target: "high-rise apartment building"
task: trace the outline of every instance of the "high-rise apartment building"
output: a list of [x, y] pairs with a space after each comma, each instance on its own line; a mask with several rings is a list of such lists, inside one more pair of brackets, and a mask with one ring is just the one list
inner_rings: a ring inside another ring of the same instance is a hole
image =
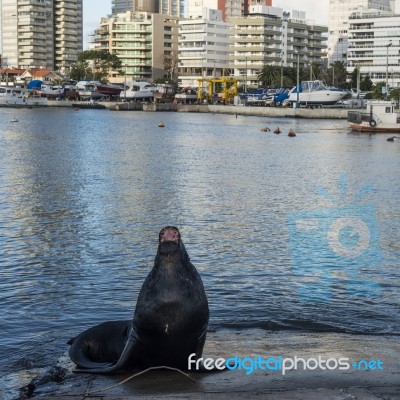
[[178, 17], [184, 17], [185, 11], [185, 0], [159, 0], [159, 13]]
[[179, 31], [180, 35], [179, 44], [179, 84], [184, 87], [191, 86], [197, 86], [199, 77], [219, 77], [223, 75], [229, 75], [230, 37], [230, 24], [222, 21], [222, 14], [221, 10], [209, 9], [204, 8], [202, 18], [190, 19], [186, 19], [179, 21]]
[[330, 0], [329, 13], [329, 24], [328, 47], [328, 59], [330, 64], [336, 61], [346, 61], [348, 42], [348, 35], [349, 24], [348, 19], [351, 13], [366, 11], [370, 9], [385, 11], [393, 11], [392, 8], [395, 4], [390, 0]]
[[243, 15], [245, 10], [245, 6], [248, 0], [188, 0], [188, 17], [193, 19], [196, 18], [202, 18], [202, 11], [204, 8], [220, 10], [222, 11], [222, 18], [225, 22], [229, 17], [239, 17]]
[[64, 71], [76, 61], [77, 54], [82, 51], [82, 0], [71, 0], [67, 1], [61, 0], [26, 0], [22, 1], [16, 0], [0, 0], [0, 19], [2, 59], [2, 66], [19, 68], [42, 67]]
[[[128, 79], [151, 81], [168, 76], [173, 75], [178, 63], [177, 55], [178, 51], [178, 17], [156, 13], [127, 11], [127, 12], [113, 15], [107, 18], [101, 18], [100, 27], [96, 30], [93, 42], [94, 48], [98, 50], [105, 50], [118, 56], [122, 63]], [[125, 79], [116, 71], [111, 71], [109, 77], [111, 83], [122, 83]]]
[[152, 12], [159, 12], [159, 0], [112, 0], [112, 14], [122, 13], [128, 11]]
[[258, 87], [258, 75], [265, 64], [294, 67], [299, 63], [303, 68], [312, 62], [321, 62], [323, 56], [325, 56], [327, 27], [313, 24], [307, 21], [305, 12], [297, 11], [285, 12], [280, 8], [258, 5], [252, 5], [250, 9], [250, 14], [243, 17], [229, 19], [232, 24], [230, 38], [231, 47], [230, 62], [235, 76], [242, 76], [246, 83], [246, 87]]
[[66, 1], [62, 0], [54, 0], [53, 2], [54, 23], [52, 31], [50, 31], [54, 39], [54, 56], [53, 69], [65, 72], [74, 62], [75, 64], [78, 55], [83, 49], [83, 19], [82, 0], [70, 0]]
[[374, 84], [386, 80], [386, 73], [388, 78], [388, 86], [392, 88], [396, 88], [400, 87], [400, 66], [398, 61], [400, 50], [400, 41], [398, 30], [400, 27], [400, 15], [387, 12], [358, 12], [350, 15], [349, 20], [349, 39], [347, 57], [347, 69], [348, 73], [352, 73], [357, 66], [360, 72], [361, 79], [368, 75]]
[[255, 5], [261, 5], [268, 6], [272, 6], [272, 0], [245, 0], [245, 3], [244, 14], [248, 14], [249, 12], [250, 6]]

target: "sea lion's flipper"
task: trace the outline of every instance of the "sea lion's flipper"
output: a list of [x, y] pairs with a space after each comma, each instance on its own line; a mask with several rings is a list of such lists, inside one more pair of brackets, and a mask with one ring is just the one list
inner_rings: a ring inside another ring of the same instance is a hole
[[100, 363], [94, 362], [88, 363], [86, 360], [84, 367], [75, 369], [74, 372], [90, 373], [111, 374], [117, 373], [125, 367], [128, 362], [131, 364], [132, 360], [131, 361], [133, 350], [137, 342], [137, 336], [132, 324], [129, 330], [124, 348], [118, 360], [114, 363]]
[[68, 342], [71, 346], [69, 353], [71, 359], [77, 366], [76, 372], [101, 373], [114, 373], [123, 368], [128, 360], [133, 360], [134, 356], [130, 352], [134, 348], [137, 341], [137, 337], [132, 325], [132, 321], [109, 321], [88, 329], [76, 337], [69, 340]]

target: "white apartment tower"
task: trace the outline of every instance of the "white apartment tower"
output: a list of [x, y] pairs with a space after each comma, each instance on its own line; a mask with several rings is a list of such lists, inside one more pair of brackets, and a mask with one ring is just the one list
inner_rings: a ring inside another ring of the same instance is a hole
[[212, 9], [221, 10], [222, 14], [222, 18], [225, 22], [229, 17], [239, 17], [243, 15], [245, 8], [245, 4], [247, 4], [245, 0], [188, 0], [188, 17], [192, 19], [198, 18], [202, 18], [204, 8]]
[[184, 17], [185, 9], [185, 0], [159, 0], [159, 13], [167, 15], [169, 15], [177, 17]]
[[[117, 14], [101, 19], [99, 28], [95, 31], [95, 35], [92, 43], [97, 50], [105, 50], [118, 56], [124, 67], [128, 79], [152, 81], [156, 79], [174, 75], [177, 68], [178, 32], [178, 17], [156, 13], [128, 11], [124, 13]], [[124, 79], [117, 70], [110, 73], [110, 83], [122, 83]]]
[[2, 54], [2, 66], [19, 68], [42, 67], [63, 71], [75, 62], [78, 53], [82, 51], [82, 0], [72, 0], [68, 1], [60, 0], [26, 0], [22, 1], [14, 0], [0, 0], [0, 34]]
[[371, 79], [373, 83], [381, 82], [386, 80], [386, 72], [388, 75], [388, 84], [389, 88], [396, 88], [400, 87], [400, 67], [399, 63], [400, 45], [400, 15], [386, 12], [360, 12], [349, 15], [349, 38], [347, 58], [348, 61], [347, 68], [348, 73], [352, 73], [355, 67], [359, 68], [361, 79], [368, 75]]
[[329, 64], [338, 61], [346, 61], [348, 41], [348, 32], [349, 24], [348, 19], [351, 13], [366, 11], [370, 9], [385, 11], [393, 11], [394, 2], [390, 0], [330, 0], [329, 13], [329, 24], [328, 47], [328, 58]]
[[203, 8], [203, 15], [199, 18], [191, 19], [187, 19], [179, 21], [179, 29], [180, 37], [178, 50], [179, 70], [178, 80], [180, 85], [184, 87], [193, 86], [197, 86], [198, 83], [197, 79], [201, 77], [206, 78], [217, 77], [229, 75], [230, 39], [230, 24], [222, 21], [222, 10], [216, 10]]
[[242, 17], [229, 19], [232, 24], [230, 32], [230, 64], [234, 71], [234, 76], [241, 76], [246, 83], [246, 87], [258, 87], [258, 75], [265, 64], [280, 66], [296, 67], [298, 60], [301, 67], [305, 67], [311, 62], [321, 62], [326, 53], [326, 37], [327, 27], [313, 24], [307, 20], [305, 12], [293, 10], [289, 12], [285, 12], [280, 8], [261, 5], [251, 5], [249, 9], [249, 15]]
[[112, 0], [112, 14], [122, 13], [128, 11], [154, 12], [159, 12], [159, 0]]

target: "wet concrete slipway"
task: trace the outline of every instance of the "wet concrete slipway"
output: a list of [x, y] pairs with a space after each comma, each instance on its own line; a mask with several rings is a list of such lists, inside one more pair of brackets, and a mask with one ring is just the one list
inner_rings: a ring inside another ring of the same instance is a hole
[[[123, 382], [139, 371], [111, 376], [73, 373], [74, 366], [66, 354], [58, 361], [58, 365], [48, 369], [18, 373], [6, 376], [9, 382], [2, 382], [2, 386], [12, 386], [10, 380], [14, 379], [25, 383], [24, 388], [15, 388], [7, 393], [2, 393], [1, 399], [55, 399], [59, 400], [88, 399], [187, 399], [272, 399], [374, 400], [378, 399], [391, 400], [400, 399], [400, 344], [397, 336], [371, 336], [330, 333], [268, 332], [256, 329], [245, 331], [230, 332], [224, 331], [210, 332], [203, 356], [216, 359], [220, 357], [227, 358], [237, 356], [242, 358], [262, 356], [264, 360], [281, 357], [285, 359], [299, 357], [307, 361], [310, 369], [304, 370], [304, 364], [298, 360], [298, 370], [288, 369], [283, 375], [282, 370], [266, 370], [258, 369], [250, 373], [250, 368], [230, 370], [211, 373], [189, 372], [193, 381], [187, 376], [176, 371], [160, 370], [150, 371]], [[349, 368], [341, 370], [335, 368], [335, 360], [348, 359]], [[322, 359], [322, 366], [328, 365], [331, 369], [316, 367], [316, 362], [310, 359]], [[246, 365], [250, 367], [250, 361], [246, 361]], [[274, 368], [270, 360], [270, 367]], [[290, 368], [290, 361], [286, 366]]]

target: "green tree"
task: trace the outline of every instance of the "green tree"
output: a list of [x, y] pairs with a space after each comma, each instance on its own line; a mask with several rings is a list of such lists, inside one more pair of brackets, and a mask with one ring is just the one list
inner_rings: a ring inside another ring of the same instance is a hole
[[400, 96], [400, 90], [399, 88], [395, 88], [397, 89], [394, 89], [390, 92], [389, 97], [392, 100], [396, 100], [394, 101], [399, 102]]
[[364, 76], [364, 77], [360, 83], [360, 90], [363, 91], [371, 91], [373, 87], [373, 83], [368, 74]]
[[333, 86], [340, 87], [346, 87], [347, 85], [347, 72], [344, 61], [336, 61], [329, 66], [331, 67], [327, 69], [325, 79], [326, 83], [327, 83]]
[[350, 75], [350, 82], [351, 88], [357, 88], [357, 79], [359, 68], [357, 67], [355, 67]]
[[258, 75], [257, 78], [261, 83], [262, 85], [267, 86], [275, 86], [280, 84], [281, 69], [280, 66], [265, 64]]
[[77, 62], [71, 66], [70, 73], [70, 79], [78, 81], [83, 80], [90, 79], [92, 78], [92, 74], [90, 70], [87, 62]]
[[76, 65], [76, 71], [82, 73], [85, 69], [85, 75], [87, 79], [95, 80], [103, 82], [106, 82], [108, 76], [111, 71], [117, 71], [121, 74], [123, 74], [123, 71], [121, 71], [122, 63], [120, 59], [114, 54], [112, 54], [105, 50], [86, 50], [79, 54], [77, 63], [72, 67], [71, 72], [71, 78], [72, 76], [72, 71]]
[[373, 99], [380, 99], [378, 100], [384, 99], [384, 95], [382, 92], [382, 87], [383, 89], [386, 85], [385, 82], [377, 82], [372, 89], [372, 94], [371, 94]]

